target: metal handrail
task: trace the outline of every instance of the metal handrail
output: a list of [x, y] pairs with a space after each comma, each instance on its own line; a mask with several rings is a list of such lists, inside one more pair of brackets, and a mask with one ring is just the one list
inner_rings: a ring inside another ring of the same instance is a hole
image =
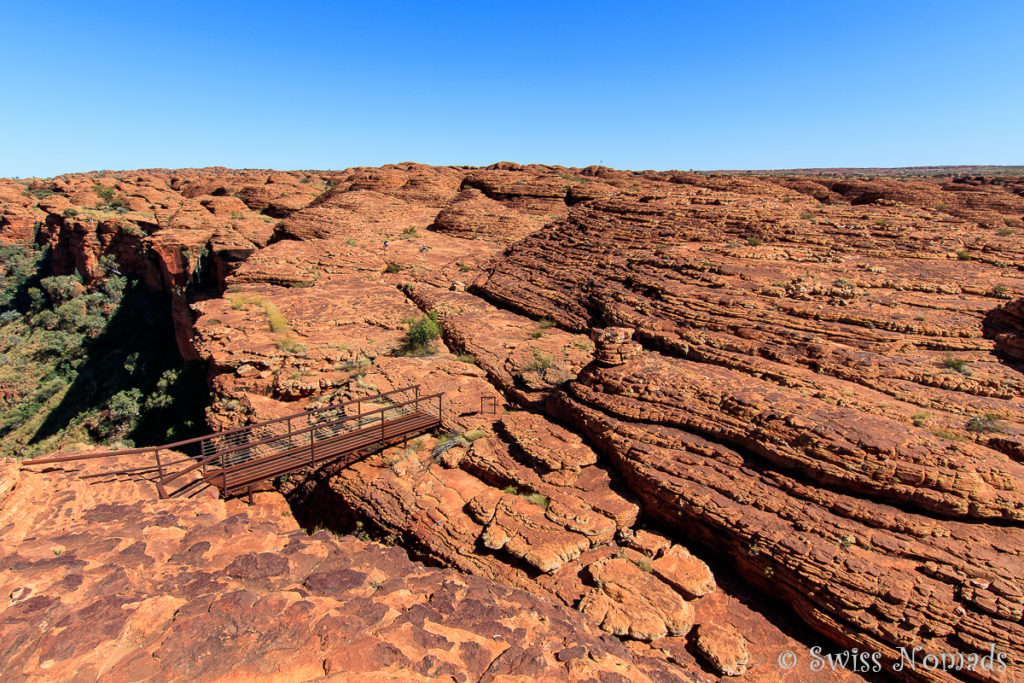
[[[166, 497], [166, 485], [183, 476], [219, 459], [222, 461], [221, 467], [215, 472], [203, 476], [207, 478], [222, 476], [229, 465], [224, 463], [225, 455], [286, 439], [290, 440], [294, 437], [307, 433], [311, 433], [311, 448], [315, 438], [315, 431], [342, 424], [354, 420], [362, 420], [368, 416], [378, 414], [382, 415], [381, 423], [382, 429], [386, 421], [382, 418], [386, 412], [410, 405], [417, 405], [435, 398], [441, 399], [443, 393], [439, 392], [423, 396], [418, 395], [413, 399], [356, 415], [344, 416], [332, 422], [312, 425], [289, 433], [265, 438], [255, 442], [237, 445], [219, 451], [194, 462], [191, 466], [162, 478], [156, 482], [161, 497]], [[273, 453], [258, 460], [263, 461], [275, 457]], [[366, 399], [376, 399], [386, 394], [380, 394]], [[393, 391], [388, 393], [397, 393]]]
[[[171, 450], [179, 447], [249, 431], [272, 424], [283, 422], [317, 413], [330, 411], [366, 401], [370, 401], [397, 393], [418, 389], [420, 385], [418, 384], [374, 395], [351, 400], [326, 407], [318, 408], [222, 431], [162, 445], [84, 454], [73, 454], [25, 461], [23, 465], [36, 464], [49, 464], [79, 460], [155, 452], [159, 450]], [[370, 413], [361, 413], [365, 415]]]

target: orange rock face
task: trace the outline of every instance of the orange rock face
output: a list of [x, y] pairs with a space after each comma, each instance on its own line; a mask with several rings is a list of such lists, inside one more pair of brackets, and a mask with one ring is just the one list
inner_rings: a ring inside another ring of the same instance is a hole
[[[1024, 659], [1024, 476], [1022, 340], [1024, 179], [991, 177], [915, 178], [748, 177], [496, 164], [483, 170], [406, 164], [313, 174], [213, 169], [71, 176], [0, 186], [0, 235], [12, 240], [35, 234], [51, 245], [55, 270], [93, 276], [104, 255], [174, 298], [180, 348], [210, 363], [210, 426], [222, 428], [416, 383], [425, 394], [442, 390], [444, 430], [343, 466], [275, 482], [310, 526], [362, 521], [433, 563], [460, 570], [463, 584], [510, 587], [488, 618], [522, 609], [515, 600], [536, 600], [623, 640], [601, 640], [603, 655], [584, 660], [575, 645], [553, 650], [558, 668], [529, 647], [551, 637], [532, 621], [490, 674], [709, 680], [738, 674], [755, 681], [859, 680], [857, 672], [810, 670], [810, 646], [876, 652], [890, 669], [906, 647], [932, 656], [1001, 652], [1010, 663], [1007, 672], [974, 671], [976, 679], [1019, 680]], [[376, 571], [402, 585], [378, 550], [318, 534], [306, 543], [340, 544], [360, 560], [331, 569], [282, 568], [260, 541], [217, 562], [211, 601], [288, 581], [303, 587], [297, 598], [276, 598], [265, 614], [304, 609], [367, 648], [349, 661], [314, 644], [319, 671], [433, 676], [478, 671], [466, 630], [453, 634], [415, 616], [394, 627], [417, 646], [401, 657], [373, 641], [379, 629], [318, 603], [333, 591], [356, 591], [369, 612], [399, 608], [370, 590]], [[429, 349], [410, 350], [404, 339], [410, 319], [433, 312], [443, 334]], [[34, 640], [20, 651], [17, 667], [42, 667]], [[900, 674], [925, 680], [955, 680], [954, 672], [918, 669]], [[254, 676], [264, 671], [263, 651], [246, 650]], [[778, 657], [789, 650], [799, 665], [783, 671]], [[493, 632], [478, 642], [492, 662]], [[297, 655], [286, 675], [305, 676]], [[400, 573], [435, 572], [400, 563]], [[153, 607], [154, 635], [164, 613]]]
[[565, 606], [486, 580], [411, 562], [403, 550], [320, 532], [310, 536], [297, 526], [283, 498], [277, 493], [258, 494], [254, 505], [202, 496], [187, 500], [153, 501], [150, 486], [109, 474], [116, 466], [95, 462], [39, 472], [20, 470], [17, 462], [0, 462], [0, 522], [5, 542], [0, 555], [0, 592], [6, 597], [0, 612], [0, 663], [7, 679], [316, 680], [382, 679], [427, 680], [452, 676], [479, 678], [487, 673], [542, 680], [585, 680], [604, 675], [633, 680], [650, 680], [626, 649]]

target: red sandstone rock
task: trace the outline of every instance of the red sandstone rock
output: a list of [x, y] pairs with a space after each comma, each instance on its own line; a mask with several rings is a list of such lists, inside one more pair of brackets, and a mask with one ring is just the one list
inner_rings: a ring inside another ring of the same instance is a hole
[[712, 624], [707, 626], [703, 624], [697, 628], [696, 644], [699, 651], [719, 673], [725, 676], [740, 676], [746, 673], [750, 662], [750, 658], [746, 643], [738, 632], [730, 627], [724, 627]]
[[[676, 678], [707, 675], [693, 651], [726, 668], [749, 666], [749, 680], [807, 680], [806, 668], [784, 674], [773, 665], [780, 649], [807, 650], [745, 605], [764, 609], [756, 595], [711, 576], [701, 559], [714, 560], [756, 588], [790, 603], [801, 617], [838, 644], [894, 653], [899, 644], [918, 643], [930, 654], [983, 650], [990, 641], [1010, 655], [1016, 675], [1022, 655], [1019, 537], [1024, 378], [1013, 365], [1019, 333], [1019, 296], [1021, 181], [753, 178], [501, 164], [485, 169], [432, 168], [414, 164], [313, 174], [211, 169], [70, 175], [32, 183], [44, 197], [26, 196], [21, 182], [0, 186], [0, 239], [26, 238], [38, 220], [56, 270], [95, 277], [100, 258], [109, 255], [151, 287], [172, 291], [180, 345], [211, 362], [211, 425], [227, 426], [412, 383], [446, 391], [445, 427], [485, 435], [435, 460], [433, 436], [299, 485], [293, 497], [353, 508], [434, 561], [580, 607], [608, 630], [653, 642], [629, 641], [629, 651], [643, 672]], [[367, 590], [370, 565], [322, 566], [301, 575], [272, 548], [249, 542], [218, 552], [216, 580], [252, 593], [209, 602], [236, 623], [255, 610], [291, 628], [332, 591]], [[369, 626], [337, 612], [327, 623], [357, 640], [308, 660], [334, 674], [432, 676], [478, 671], [462, 651], [384, 651]], [[438, 312], [445, 333], [434, 357], [397, 356], [407, 317]], [[543, 676], [551, 658], [519, 644], [490, 662], [490, 672]], [[188, 676], [188, 629], [205, 628], [206, 602], [179, 615], [182, 630], [161, 654]], [[124, 606], [96, 602], [97, 635], [116, 632]], [[252, 585], [295, 578], [302, 599], [259, 594]], [[208, 273], [223, 295], [194, 303], [184, 292]], [[272, 675], [267, 651], [245, 644], [249, 675]], [[554, 657], [585, 679], [591, 661], [569, 646]], [[127, 541], [115, 548], [126, 568], [151, 550], [132, 550]], [[81, 627], [63, 639], [72, 650], [94, 642]], [[504, 412], [514, 404], [549, 410], [559, 424], [532, 413]], [[123, 213], [104, 205], [105, 186], [125, 205]], [[271, 329], [268, 303], [284, 317], [284, 329]], [[127, 677], [147, 666], [147, 653], [124, 668]], [[306, 676], [299, 656], [284, 675]], [[221, 541], [208, 530], [196, 533], [217, 549]], [[667, 537], [640, 528], [655, 520]]]
[[279, 494], [259, 494], [254, 506], [207, 497], [154, 501], [151, 485], [113, 476], [82, 480], [81, 475], [106, 473], [127, 464], [97, 461], [23, 472], [15, 461], [0, 462], [0, 528], [4, 529], [5, 548], [0, 554], [0, 594], [10, 597], [0, 609], [0, 663], [8, 679], [67, 679], [76, 678], [189, 680], [398, 678], [413, 680], [492, 674], [550, 680], [584, 680], [605, 673], [635, 680], [648, 680], [639, 664], [617, 643], [601, 636], [582, 616], [552, 602], [475, 577], [424, 567], [408, 560], [404, 551], [319, 532], [311, 537], [298, 528]]

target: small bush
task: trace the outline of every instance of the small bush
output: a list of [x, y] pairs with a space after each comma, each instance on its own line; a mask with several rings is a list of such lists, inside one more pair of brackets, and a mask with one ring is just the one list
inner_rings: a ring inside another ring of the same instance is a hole
[[69, 207], [62, 211], [62, 217], [72, 217], [78, 214], [77, 210]]
[[967, 367], [967, 360], [951, 357], [946, 357], [943, 361], [943, 367], [950, 370], [953, 370], [962, 374], [969, 374]]
[[965, 250], [957, 250], [957, 256], [958, 260], [963, 261], [968, 261], [972, 258], [969, 252]]
[[475, 269], [471, 266], [463, 264], [459, 263], [461, 264], [458, 264], [458, 268], [460, 272], [468, 272], [473, 270]]
[[26, 189], [23, 194], [26, 196], [33, 197], [37, 199], [45, 198], [56, 194], [55, 190], [48, 188], [38, 188], [34, 189]]
[[929, 415], [926, 411], [919, 411], [912, 416], [912, 421], [915, 427], [922, 427], [927, 422]]
[[442, 336], [436, 312], [431, 312], [416, 318], [407, 320], [407, 331], [403, 341], [403, 345], [400, 350], [400, 355], [428, 355], [436, 352], [434, 342]]
[[411, 226], [406, 228], [405, 228], [399, 236], [399, 239], [407, 240], [412, 239], [418, 236], [418, 232], [416, 227]]
[[345, 243], [349, 246], [356, 246], [356, 243], [357, 244], [355, 239], [351, 237], [345, 239]]
[[1003, 227], [1005, 228], [1001, 228], [997, 231], [997, 235], [1002, 236], [1008, 236], [1014, 233], [1013, 229], [1007, 227]]
[[538, 327], [541, 329], [548, 329], [554, 327], [556, 323], [549, 319], [541, 319], [538, 323]]
[[477, 360], [475, 356], [471, 354], [464, 354], [466, 353], [457, 355], [457, 360], [467, 363], [472, 364], [477, 364]]
[[385, 273], [393, 274], [402, 271], [402, 266], [396, 263], [388, 262], [385, 269]]
[[812, 211], [804, 210], [799, 215], [800, 219], [805, 220], [809, 220], [814, 219], [815, 215]]
[[306, 350], [304, 346], [291, 337], [285, 337], [277, 342], [277, 348], [286, 353], [294, 355], [300, 355], [305, 354]]
[[1002, 299], [1010, 298], [1010, 295], [1008, 289], [1005, 285], [998, 285], [992, 288], [992, 294], [996, 297]]
[[996, 416], [991, 415], [987, 415], [982, 417], [975, 417], [968, 421], [966, 428], [969, 431], [977, 433], [996, 432], [1001, 431]]
[[526, 369], [536, 371], [542, 375], [548, 370], [553, 367], [553, 356], [537, 348], [531, 349], [533, 359], [527, 364]]
[[550, 506], [550, 501], [548, 497], [538, 492], [534, 492], [524, 496], [528, 501], [541, 507], [546, 510]]
[[746, 240], [747, 245], [752, 246], [759, 246], [762, 242], [761, 238], [755, 237], [748, 237]]

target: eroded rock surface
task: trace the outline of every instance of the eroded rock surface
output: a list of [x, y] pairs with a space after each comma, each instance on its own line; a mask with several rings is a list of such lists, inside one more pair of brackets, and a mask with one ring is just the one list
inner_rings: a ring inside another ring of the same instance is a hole
[[410, 562], [403, 550], [321, 532], [310, 535], [298, 528], [284, 499], [277, 493], [258, 494], [254, 506], [204, 495], [190, 499], [154, 500], [149, 482], [130, 481], [108, 473], [136, 461], [20, 469], [19, 462], [0, 462], [0, 525], [5, 543], [0, 553], [0, 663], [6, 680], [338, 680], [398, 678], [404, 680], [481, 680], [506, 677], [546, 680], [587, 680], [610, 676], [617, 680], [650, 680], [624, 646], [587, 623], [584, 617], [560, 604], [477, 577]]
[[[755, 177], [500, 164], [485, 169], [437, 168], [414, 164], [310, 174], [212, 169], [70, 176], [0, 186], [0, 238], [39, 238], [52, 246], [55, 271], [95, 276], [104, 257], [174, 298], [180, 348], [210, 363], [211, 427], [228, 427], [411, 384], [444, 393], [444, 430], [342, 467], [277, 482], [299, 508], [329, 521], [338, 509], [357, 516], [429, 560], [575, 608], [593, 625], [622, 636], [637, 675], [698, 681], [739, 674], [751, 681], [857, 679], [851, 672], [810, 672], [806, 646], [821, 642], [795, 626], [781, 600], [837, 647], [882, 651], [890, 664], [902, 645], [933, 654], [987, 652], [991, 642], [1012, 661], [1004, 680], [1019, 678], [1024, 647], [1020, 526], [1024, 515], [1020, 320], [1024, 180], [1013, 178], [895, 178]], [[444, 333], [430, 355], [409, 355], [402, 339], [409, 319], [434, 312]], [[255, 550], [231, 570], [275, 580], [281, 563]], [[390, 670], [442, 676], [456, 659], [431, 652], [431, 665], [403, 660]], [[311, 595], [352, 578], [305, 574], [299, 584]], [[777, 656], [792, 649], [803, 665], [780, 671]], [[526, 648], [504, 656], [528, 669], [535, 655]], [[916, 671], [917, 678], [949, 681], [951, 673]], [[575, 661], [576, 649], [561, 649], [555, 661]], [[489, 673], [516, 672], [493, 663]]]

